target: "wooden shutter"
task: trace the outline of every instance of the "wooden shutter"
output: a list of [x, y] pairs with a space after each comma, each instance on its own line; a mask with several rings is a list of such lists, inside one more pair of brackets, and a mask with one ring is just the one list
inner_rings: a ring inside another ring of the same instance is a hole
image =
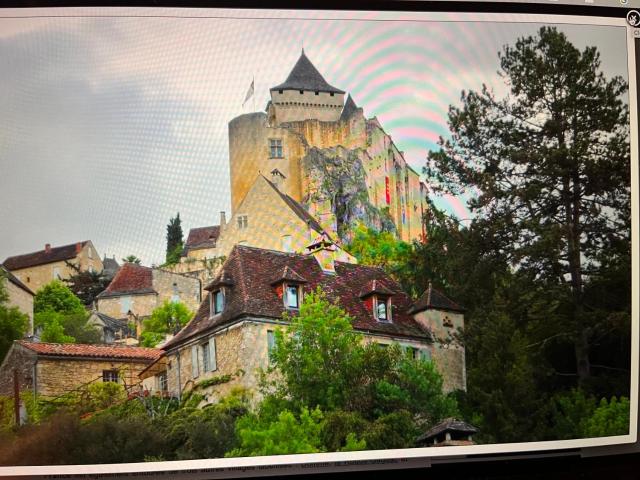
[[210, 366], [210, 370], [213, 371], [217, 370], [216, 350], [216, 346], [215, 337], [211, 337], [209, 340], [209, 346], [210, 352], [209, 350], [210, 357], [209, 362]]
[[198, 354], [198, 346], [192, 346], [191, 351], [192, 373], [192, 378], [195, 378], [199, 376]]

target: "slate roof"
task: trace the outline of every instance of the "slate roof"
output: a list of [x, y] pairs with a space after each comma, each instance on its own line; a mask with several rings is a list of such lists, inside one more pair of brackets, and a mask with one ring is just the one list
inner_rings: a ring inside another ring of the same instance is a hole
[[350, 94], [348, 95], [339, 120], [345, 120], [351, 117], [355, 113], [357, 112], [358, 108]]
[[[313, 255], [296, 254], [236, 245], [233, 249], [218, 275], [233, 279], [234, 285], [225, 291], [225, 307], [222, 313], [210, 319], [209, 298], [205, 298], [193, 319], [171, 340], [162, 348], [169, 349], [192, 337], [196, 336], [216, 327], [232, 323], [246, 317], [280, 320], [285, 309], [272, 284], [274, 277], [287, 267], [308, 281], [302, 285], [303, 292], [313, 291], [319, 286], [344, 309], [354, 320], [354, 327], [359, 330], [401, 336], [431, 339], [430, 333], [419, 325], [408, 312], [412, 303], [410, 297], [402, 291], [401, 286], [379, 268], [340, 262], [335, 262], [335, 274], [324, 273]], [[364, 301], [358, 297], [360, 286], [374, 279], [392, 293], [392, 322], [378, 322], [367, 308]], [[216, 285], [217, 277], [211, 284]]]
[[132, 294], [142, 294], [157, 293], [153, 287], [153, 276], [151, 268], [131, 263], [124, 263], [115, 276], [104, 291], [99, 294], [96, 298], [104, 298]]
[[218, 238], [220, 234], [220, 225], [210, 226], [194, 228], [190, 229], [185, 244], [185, 252], [192, 249], [209, 248], [215, 247]]
[[163, 352], [159, 349], [139, 347], [109, 345], [99, 344], [67, 344], [31, 342], [21, 340], [16, 342], [26, 348], [43, 356], [85, 357], [90, 357], [104, 359], [125, 359], [145, 361], [153, 361], [159, 358]]
[[465, 309], [461, 306], [454, 302], [429, 284], [427, 289], [415, 303], [412, 312], [415, 313], [432, 308], [435, 309], [452, 311], [457, 312], [464, 312]]
[[278, 194], [291, 210], [303, 221], [318, 233], [324, 233], [324, 229], [316, 219], [298, 202], [289, 196], [280, 191], [272, 182], [262, 175], [262, 176], [267, 182]]
[[83, 248], [89, 242], [88, 240], [67, 245], [56, 247], [51, 247], [48, 252], [43, 250], [26, 254], [9, 257], [2, 264], [9, 270], [16, 270], [66, 260], [70, 260], [76, 257], [78, 253], [78, 248]]
[[34, 292], [30, 289], [13, 274], [6, 268], [0, 263], [0, 279], [4, 273], [7, 278], [7, 280], [20, 288], [31, 295], [35, 295]]
[[416, 440], [419, 442], [423, 442], [431, 440], [441, 434], [447, 432], [453, 432], [467, 434], [474, 434], [478, 432], [477, 428], [463, 421], [452, 418], [447, 418], [422, 435]]
[[346, 92], [330, 85], [326, 81], [316, 68], [311, 62], [305, 54], [303, 49], [300, 57], [289, 74], [285, 82], [270, 89], [271, 91], [278, 90], [295, 90], [316, 91], [342, 94]]
[[103, 323], [104, 323], [105, 327], [115, 331], [124, 329], [128, 329], [128, 324], [127, 320], [123, 319], [117, 319], [100, 312], [94, 311], [93, 313], [100, 318]]

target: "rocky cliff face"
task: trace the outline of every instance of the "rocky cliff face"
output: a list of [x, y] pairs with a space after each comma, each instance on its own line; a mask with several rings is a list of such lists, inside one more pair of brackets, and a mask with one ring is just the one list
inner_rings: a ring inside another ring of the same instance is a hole
[[335, 215], [338, 235], [342, 241], [347, 242], [351, 240], [351, 233], [356, 224], [362, 223], [377, 230], [395, 231], [395, 226], [388, 213], [381, 211], [370, 202], [366, 180], [366, 174], [363, 164], [369, 160], [367, 152], [362, 149], [347, 149], [340, 146], [328, 148], [310, 147], [302, 160], [302, 167], [310, 176], [310, 187], [303, 203], [308, 207], [312, 204], [323, 205]]

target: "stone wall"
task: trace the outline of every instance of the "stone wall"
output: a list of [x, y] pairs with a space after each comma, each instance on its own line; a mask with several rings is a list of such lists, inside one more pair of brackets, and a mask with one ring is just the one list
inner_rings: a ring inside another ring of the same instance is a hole
[[[320, 235], [312, 229], [296, 214], [286, 205], [279, 194], [262, 177], [258, 177], [250, 190], [218, 238], [217, 245], [218, 254], [227, 257], [236, 244], [243, 244], [259, 248], [286, 251], [284, 243], [288, 242], [291, 252], [304, 253], [308, 245]], [[336, 260], [347, 262], [356, 263], [356, 259], [343, 250], [339, 249], [336, 253]], [[238, 221], [238, 216], [246, 215], [247, 220], [246, 227], [240, 228]]]
[[159, 269], [152, 269], [153, 281], [153, 288], [158, 293], [157, 300], [157, 306], [162, 305], [166, 301], [172, 301], [175, 296], [191, 310], [195, 312], [199, 306], [201, 299], [201, 285], [199, 279], [185, 275], [176, 274], [171, 272]]
[[466, 372], [465, 349], [454, 340], [455, 333], [464, 328], [464, 317], [462, 313], [430, 309], [418, 313], [413, 316], [418, 323], [431, 331], [434, 337], [434, 343], [432, 351], [432, 356], [439, 370], [443, 376], [445, 389], [448, 391], [456, 389], [466, 389]]
[[21, 390], [29, 389], [33, 389], [34, 373], [34, 368], [36, 357], [35, 353], [14, 342], [6, 356], [0, 367], [0, 395], [13, 396], [14, 388], [14, 370], [17, 370], [20, 387]]
[[22, 312], [29, 316], [29, 334], [33, 334], [33, 295], [27, 292], [7, 279], [2, 280], [0, 276], [0, 281], [3, 281], [7, 293], [9, 297], [8, 302], [8, 306], [12, 307], [15, 306]]
[[[230, 381], [201, 389], [197, 388], [198, 393], [205, 394], [209, 403], [214, 402], [225, 396], [235, 387], [241, 387], [254, 391], [254, 400], [257, 399], [258, 369], [268, 367], [268, 331], [278, 327], [274, 324], [248, 321], [244, 321], [202, 337], [180, 347], [180, 376], [181, 390], [183, 394], [193, 389], [199, 382], [228, 375], [231, 377]], [[202, 372], [202, 361], [201, 350], [198, 348], [200, 365], [198, 377], [192, 378], [192, 346], [198, 346], [210, 340], [215, 337], [217, 370], [209, 372]], [[169, 389], [174, 394], [178, 392], [178, 361], [176, 352], [171, 352], [168, 356], [170, 364], [167, 373]]]
[[[17, 277], [29, 288], [35, 293], [40, 288], [57, 278], [54, 274], [59, 275], [61, 279], [66, 279], [76, 273], [73, 269], [68, 266], [64, 261], [60, 261], [12, 271], [13, 274]], [[68, 261], [80, 267], [80, 271], [86, 271], [92, 268], [95, 271], [101, 272], [103, 268], [102, 261], [91, 242], [87, 242], [74, 259]]]
[[157, 294], [132, 295], [113, 296], [97, 299], [97, 310], [101, 313], [105, 314], [116, 319], [127, 318], [127, 311], [125, 298], [131, 297], [130, 309], [136, 316], [143, 317], [150, 316], [152, 312], [158, 304]]
[[339, 119], [344, 103], [344, 94], [321, 92], [290, 90], [277, 91], [271, 91], [271, 106], [276, 124], [309, 119], [317, 119], [321, 121], [333, 122]]
[[120, 370], [120, 382], [129, 387], [140, 382], [138, 375], [148, 364], [147, 362], [104, 360], [89, 358], [62, 358], [40, 357], [37, 362], [37, 392], [44, 396], [57, 396], [93, 381], [101, 381], [104, 370]]

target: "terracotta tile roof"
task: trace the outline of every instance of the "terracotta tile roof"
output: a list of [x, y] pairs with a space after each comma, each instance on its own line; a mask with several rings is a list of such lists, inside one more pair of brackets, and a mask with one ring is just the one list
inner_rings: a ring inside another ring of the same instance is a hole
[[272, 282], [271, 280], [270, 285], [273, 285], [277, 283], [281, 283], [285, 281], [296, 283], [307, 283], [307, 280], [292, 269], [287, 265], [278, 274], [274, 276]]
[[[319, 286], [353, 318], [355, 329], [392, 335], [431, 339], [430, 332], [422, 328], [409, 313], [412, 303], [410, 298], [392, 278], [379, 268], [340, 262], [335, 262], [336, 274], [324, 273], [314, 256], [281, 252], [245, 246], [236, 245], [224, 265], [221, 274], [233, 280], [234, 285], [226, 290], [224, 312], [210, 319], [209, 299], [205, 298], [193, 319], [171, 340], [163, 348], [171, 348], [185, 340], [215, 327], [231, 323], [245, 317], [281, 319], [284, 309], [283, 302], [272, 285], [274, 275], [284, 271], [285, 267], [304, 277], [307, 282], [302, 285], [303, 292], [313, 291]], [[378, 322], [363, 300], [358, 297], [361, 286], [373, 280], [382, 288], [391, 293], [393, 322]]]
[[14, 275], [6, 268], [0, 263], [0, 280], [2, 275], [6, 276], [7, 280], [23, 290], [31, 295], [35, 295], [33, 291], [30, 289]]
[[79, 252], [89, 241], [84, 241], [58, 247], [53, 247], [35, 252], [16, 256], [9, 257], [2, 263], [8, 270], [16, 270], [66, 260], [70, 260], [76, 257]]
[[370, 295], [379, 294], [387, 296], [389, 295], [393, 295], [393, 291], [392, 291], [383, 284], [375, 279], [365, 283], [365, 284], [360, 291], [359, 296], [360, 298], [364, 298]]
[[317, 91], [342, 94], [344, 91], [330, 85], [326, 81], [302, 50], [301, 55], [286, 79], [285, 82], [270, 89], [271, 91], [278, 90], [296, 90]]
[[220, 234], [220, 229], [219, 224], [215, 226], [199, 227], [190, 229], [185, 244], [185, 251], [192, 249], [215, 247], [218, 238]]
[[414, 313], [433, 308], [433, 309], [446, 310], [457, 312], [464, 312], [464, 308], [451, 300], [442, 293], [429, 284], [427, 289], [415, 303], [412, 312]]
[[16, 342], [22, 346], [43, 356], [91, 357], [105, 359], [126, 359], [146, 361], [153, 361], [159, 358], [163, 354], [162, 350], [151, 348], [124, 346], [97, 344], [67, 344], [30, 342], [22, 340]]
[[151, 268], [131, 263], [124, 263], [120, 268], [113, 279], [104, 291], [97, 295], [97, 298], [103, 298], [131, 294], [138, 294], [157, 293], [153, 288], [153, 276]]

